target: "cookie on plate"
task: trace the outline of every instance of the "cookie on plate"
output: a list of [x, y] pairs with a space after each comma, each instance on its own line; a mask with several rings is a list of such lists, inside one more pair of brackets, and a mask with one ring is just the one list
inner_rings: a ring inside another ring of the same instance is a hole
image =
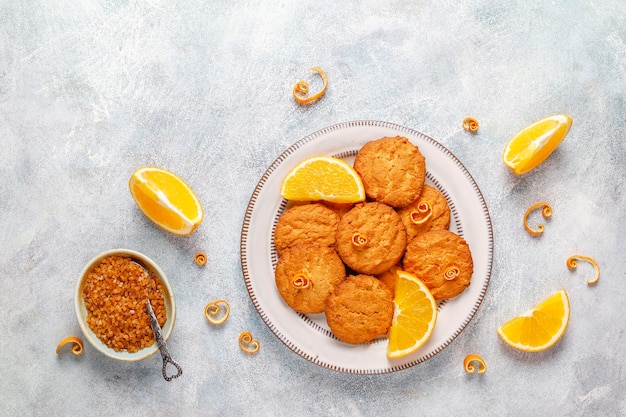
[[399, 262], [406, 248], [407, 240], [405, 228], [398, 213], [390, 206], [377, 202], [370, 202], [358, 204], [348, 212], [341, 217], [337, 230], [337, 250], [344, 263], [350, 268], [358, 273], [372, 275], [380, 274]]
[[298, 205], [288, 208], [279, 219], [274, 232], [274, 242], [278, 256], [281, 256], [285, 249], [295, 245], [306, 243], [318, 243], [325, 246], [334, 247], [339, 216], [331, 209], [320, 203], [314, 203], [310, 204]]
[[473, 271], [473, 261], [468, 243], [463, 238], [452, 232], [445, 230], [433, 230], [418, 235], [410, 241], [407, 247], [403, 262], [403, 269], [421, 279], [430, 290], [435, 299], [439, 300], [454, 297], [461, 293], [469, 286]]
[[404, 137], [398, 136], [394, 137], [386, 137], [366, 143], [357, 153], [354, 163], [354, 168], [361, 177], [367, 197], [372, 200], [378, 201], [393, 207], [405, 207], [417, 199], [423, 187], [426, 173], [425, 159], [417, 147]]
[[327, 299], [337, 286], [345, 280], [346, 276], [345, 267], [335, 250], [330, 247], [314, 243], [316, 244], [301, 244], [285, 249], [283, 254], [278, 260], [275, 271], [275, 279], [277, 288], [284, 301], [294, 310], [304, 314], [312, 314], [325, 312]]
[[450, 223], [450, 209], [445, 197], [435, 188], [425, 184], [420, 195], [412, 204], [398, 210], [406, 229], [409, 240], [421, 233], [431, 230], [448, 230]]
[[354, 207], [354, 203], [342, 203], [324, 202], [320, 202], [323, 204], [327, 207], [333, 210], [339, 217], [340, 218], [346, 213]]
[[391, 325], [394, 310], [392, 293], [386, 286], [375, 277], [367, 275], [350, 276], [338, 286], [328, 299], [326, 311], [326, 320], [332, 332], [338, 339], [348, 343], [357, 344], [371, 341], [376, 337], [386, 334]]
[[377, 274], [376, 277], [388, 287], [395, 296], [395, 289], [397, 278], [398, 280], [397, 272], [402, 270], [402, 267], [399, 265], [394, 265], [389, 269], [381, 274]]

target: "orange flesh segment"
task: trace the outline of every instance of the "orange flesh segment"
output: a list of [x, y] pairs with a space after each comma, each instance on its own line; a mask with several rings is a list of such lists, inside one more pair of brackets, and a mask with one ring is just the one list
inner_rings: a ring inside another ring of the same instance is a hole
[[572, 124], [572, 118], [564, 114], [559, 114], [542, 119], [526, 127], [514, 136], [505, 147], [502, 158], [504, 163], [517, 175], [521, 175], [533, 169], [543, 162], [552, 153], [565, 137], [569, 131]]

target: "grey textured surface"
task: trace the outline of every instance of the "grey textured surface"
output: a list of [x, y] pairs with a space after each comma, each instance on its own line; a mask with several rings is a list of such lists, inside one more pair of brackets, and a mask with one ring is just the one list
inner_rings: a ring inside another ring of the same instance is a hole
[[[625, 260], [626, 4], [623, 0], [521, 1], [285, 1], [4, 1], [0, 1], [0, 316], [0, 415], [276, 415], [373, 416], [377, 415], [602, 416], [626, 415]], [[246, 292], [239, 261], [239, 236], [245, 208], [258, 179], [281, 151], [303, 136], [333, 123], [359, 119], [385, 120], [416, 129], [442, 142], [465, 164], [484, 193], [494, 224], [495, 256], [490, 288], [474, 320], [450, 346], [427, 362], [402, 372], [377, 376], [345, 375], [313, 365], [290, 351], [263, 325]], [[133, 364], [113, 362], [87, 345], [85, 355], [55, 354], [56, 344], [67, 335], [81, 335], [73, 310], [74, 285], [84, 264], [97, 253], [115, 247], [135, 248], [156, 260], [169, 275], [177, 301], [179, 317], [168, 347], [184, 369], [183, 377], [167, 384], [160, 375], [160, 356]], [[191, 237], [175, 237], [153, 226], [134, 205], [126, 184], [135, 167], [154, 164], [174, 171], [189, 182], [201, 198], [206, 212], [204, 223]], [[572, 308], [569, 330], [556, 347], [539, 354], [517, 353], [500, 342], [494, 329], [560, 287], [568, 289]], [[505, 142], [527, 124], [554, 113], [568, 113], [575, 121], [567, 138], [544, 164], [521, 179], [510, 173], [500, 160]], [[300, 108], [291, 97], [292, 84], [305, 76], [317, 82], [308, 69], [315, 64], [326, 70], [331, 82], [326, 96], [314, 106]], [[555, 210], [543, 236], [534, 239], [522, 229], [522, 216], [527, 207], [540, 200], [549, 200]], [[202, 314], [207, 301], [226, 297], [232, 306], [231, 319], [221, 328], [210, 327]], [[574, 253], [595, 256], [603, 273], [596, 287], [584, 283], [594, 270], [586, 263], [571, 273], [564, 261]], [[483, 375], [466, 375], [461, 363], [468, 352], [483, 355], [490, 369]], [[237, 337], [242, 330], [249, 330], [263, 345], [257, 356], [239, 352]], [[476, 136], [464, 132], [460, 123], [465, 116], [476, 117], [482, 126]], [[206, 250], [210, 261], [202, 270], [192, 262], [195, 251]]]

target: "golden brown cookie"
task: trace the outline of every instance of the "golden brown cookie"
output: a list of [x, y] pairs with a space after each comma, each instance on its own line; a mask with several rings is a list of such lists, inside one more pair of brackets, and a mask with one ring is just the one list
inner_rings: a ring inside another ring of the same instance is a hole
[[339, 216], [331, 209], [320, 203], [313, 203], [311, 204], [299, 205], [289, 208], [279, 219], [274, 232], [274, 242], [278, 256], [281, 256], [285, 249], [292, 246], [305, 243], [318, 243], [325, 246], [334, 247]]
[[397, 136], [395, 137], [386, 137], [366, 143], [359, 151], [354, 162], [354, 168], [361, 177], [367, 197], [373, 200], [381, 202], [393, 207], [405, 207], [414, 201], [420, 194], [424, 183], [426, 172], [425, 159], [417, 147], [404, 137]]
[[403, 267], [405, 271], [413, 274], [423, 281], [426, 286], [430, 289], [435, 299], [439, 300], [453, 297], [459, 295], [469, 285], [473, 272], [473, 261], [469, 246], [463, 238], [448, 230], [433, 230], [418, 235], [409, 242], [404, 258]]
[[337, 251], [346, 265], [358, 273], [374, 275], [384, 272], [400, 260], [405, 250], [407, 242], [406, 232], [399, 215], [394, 209], [382, 203], [376, 202], [360, 203], [341, 217], [337, 230]]
[[397, 273], [398, 271], [402, 270], [401, 265], [395, 265], [386, 271], [375, 276], [382, 282], [391, 290], [392, 294], [395, 294], [395, 288], [396, 282], [398, 278]]
[[320, 202], [323, 204], [327, 207], [333, 210], [339, 217], [340, 218], [346, 213], [354, 207], [354, 203], [342, 203], [324, 202]]
[[293, 309], [304, 314], [311, 314], [320, 313], [325, 310], [328, 297], [346, 277], [345, 267], [335, 250], [327, 246], [316, 244], [301, 244], [286, 249], [278, 261], [275, 272], [275, 279], [278, 290], [284, 301]]
[[435, 188], [425, 184], [421, 193], [417, 200], [403, 208], [398, 210], [406, 229], [409, 240], [421, 233], [431, 230], [447, 230], [450, 223], [450, 209], [444, 196]]
[[342, 341], [354, 344], [372, 341], [376, 337], [386, 334], [392, 322], [394, 306], [391, 291], [381, 282], [373, 276], [366, 275], [348, 276], [348, 279], [338, 286], [328, 299], [326, 314], [327, 323], [335, 336]]

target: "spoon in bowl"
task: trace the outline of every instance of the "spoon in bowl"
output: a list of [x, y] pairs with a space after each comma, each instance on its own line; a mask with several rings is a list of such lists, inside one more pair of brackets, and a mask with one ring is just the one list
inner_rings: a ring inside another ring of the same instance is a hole
[[[167, 346], [165, 339], [162, 334], [162, 330], [152, 307], [149, 298], [147, 298], [146, 303], [148, 313], [150, 317], [151, 326], [163, 361], [162, 373], [165, 380], [169, 382], [173, 379], [177, 378], [182, 375], [182, 367], [174, 360], [173, 360]], [[147, 269], [140, 260], [132, 259], [132, 262], [141, 267], [148, 278], [150, 280], [151, 290], [154, 290], [152, 277]], [[167, 375], [167, 365], [168, 363], [173, 365], [177, 369], [177, 373], [173, 375]]]

